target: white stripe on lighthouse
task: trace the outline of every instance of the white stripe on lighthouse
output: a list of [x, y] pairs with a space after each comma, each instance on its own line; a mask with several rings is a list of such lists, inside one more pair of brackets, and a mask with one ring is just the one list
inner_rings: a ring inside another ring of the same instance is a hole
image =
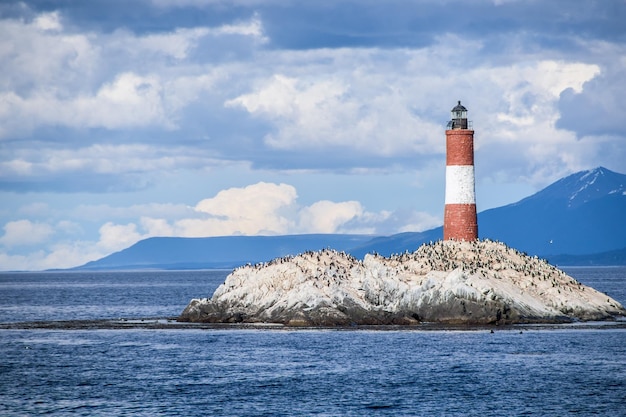
[[474, 165], [451, 165], [446, 167], [445, 204], [475, 204], [474, 173]]

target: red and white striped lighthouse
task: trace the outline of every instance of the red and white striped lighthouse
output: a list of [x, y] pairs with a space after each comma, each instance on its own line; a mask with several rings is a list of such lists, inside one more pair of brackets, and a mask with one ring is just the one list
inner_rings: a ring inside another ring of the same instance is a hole
[[475, 131], [468, 125], [467, 110], [460, 102], [452, 110], [452, 119], [448, 123], [446, 133], [446, 176], [444, 222], [444, 241], [449, 239], [470, 241], [478, 239], [477, 215], [476, 211], [473, 136]]

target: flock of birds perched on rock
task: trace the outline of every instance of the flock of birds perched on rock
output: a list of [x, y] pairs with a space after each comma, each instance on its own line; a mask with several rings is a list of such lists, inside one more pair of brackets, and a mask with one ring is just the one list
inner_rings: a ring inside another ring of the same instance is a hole
[[390, 323], [411, 321], [410, 317], [437, 321], [482, 323], [500, 320], [500, 315], [507, 320], [561, 320], [565, 317], [587, 320], [605, 318], [613, 314], [622, 315], [626, 312], [618, 302], [579, 282], [543, 259], [529, 256], [500, 242], [488, 240], [464, 241], [445, 240], [424, 244], [415, 251], [385, 257], [377, 254], [369, 254], [360, 260], [344, 252], [328, 248], [275, 259], [270, 261], [236, 268], [210, 298], [193, 300], [181, 316], [181, 320], [226, 322], [235, 321], [263, 322], [344, 323], [353, 321], [359, 323]]
[[[389, 267], [399, 268], [399, 273], [424, 275], [431, 271], [449, 272], [460, 268], [466, 274], [479, 274], [486, 277], [500, 278], [507, 272], [521, 273], [527, 282], [515, 282], [527, 286], [536, 286], [538, 281], [549, 281], [552, 287], [559, 290], [571, 285], [584, 291], [583, 285], [543, 259], [529, 256], [501, 242], [486, 239], [466, 242], [450, 241], [438, 241], [424, 244], [413, 252], [406, 252], [385, 257], [375, 253], [367, 255]], [[310, 278], [333, 278], [341, 280], [347, 276], [352, 268], [363, 266], [361, 261], [343, 251], [327, 248], [317, 251], [307, 251], [295, 256], [291, 255], [255, 264], [249, 264], [236, 268], [235, 272], [241, 270], [263, 270], [274, 266], [286, 264], [296, 265]]]
[[428, 269], [436, 271], [451, 271], [459, 268], [470, 274], [479, 274], [496, 278], [501, 278], [505, 271], [514, 271], [523, 275], [531, 285], [537, 280], [550, 281], [553, 287], [558, 287], [564, 284], [569, 284], [582, 287], [580, 283], [543, 259], [529, 256], [525, 253], [512, 248], [501, 242], [486, 239], [461, 243], [452, 241], [438, 241], [423, 245], [415, 252], [393, 255], [389, 258], [389, 262], [399, 262], [406, 268], [410, 265], [410, 261], [424, 261]]

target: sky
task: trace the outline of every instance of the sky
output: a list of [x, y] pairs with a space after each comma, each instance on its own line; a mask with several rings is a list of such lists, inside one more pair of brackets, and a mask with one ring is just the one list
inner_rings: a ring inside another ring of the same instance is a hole
[[626, 90], [626, 1], [622, 0], [385, 0], [227, 0], [58, 0], [20, 1], [4, 0], [0, 5], [0, 270], [39, 270], [77, 266], [125, 248], [152, 235], [188, 237], [317, 233], [353, 233], [379, 235], [428, 230], [443, 223], [445, 172], [445, 126], [458, 99], [466, 107], [475, 132], [476, 199], [478, 211], [513, 203], [572, 173], [601, 166], [626, 174], [626, 131], [623, 127]]

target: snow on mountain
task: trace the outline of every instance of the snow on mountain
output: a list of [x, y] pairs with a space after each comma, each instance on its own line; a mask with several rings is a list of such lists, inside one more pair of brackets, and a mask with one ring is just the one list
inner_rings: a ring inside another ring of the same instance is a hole
[[606, 319], [615, 315], [626, 315], [624, 308], [616, 301], [584, 285], [542, 260], [527, 256], [501, 243], [490, 241], [465, 242], [441, 241], [421, 246], [417, 251], [387, 258], [376, 255], [367, 255], [362, 262], [345, 253], [332, 250], [310, 251], [297, 256], [276, 259], [266, 264], [249, 265], [235, 269], [209, 299], [193, 299], [180, 316], [179, 321], [212, 322], [266, 322], [293, 325], [408, 324], [427, 322], [481, 324], [493, 323], [548, 322]]
[[565, 204], [567, 207], [574, 208], [605, 196], [618, 193], [624, 195], [626, 192], [626, 175], [620, 174], [609, 170], [603, 167], [599, 167], [594, 169], [575, 173], [559, 180], [535, 194], [513, 204], [514, 205], [524, 204], [530, 201], [542, 200], [547, 201], [559, 201]]

